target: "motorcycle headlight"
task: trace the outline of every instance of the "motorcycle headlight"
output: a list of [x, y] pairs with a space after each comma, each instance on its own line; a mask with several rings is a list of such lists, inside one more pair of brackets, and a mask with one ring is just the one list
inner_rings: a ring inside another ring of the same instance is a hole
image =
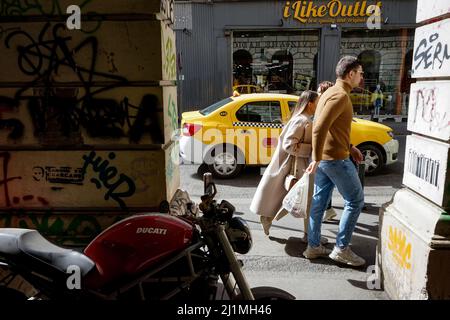
[[232, 246], [235, 252], [242, 254], [245, 254], [249, 252], [252, 246], [252, 239], [250, 230], [246, 221], [239, 217], [233, 217], [229, 222], [226, 231], [227, 235]]

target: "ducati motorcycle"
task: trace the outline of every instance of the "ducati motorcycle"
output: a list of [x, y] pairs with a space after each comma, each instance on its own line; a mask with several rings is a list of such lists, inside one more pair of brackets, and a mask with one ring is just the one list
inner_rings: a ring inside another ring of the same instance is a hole
[[[182, 215], [176, 216], [165, 213], [138, 214], [122, 220], [109, 227], [97, 236], [82, 252], [57, 246], [47, 240], [35, 230], [11, 228], [0, 228], [0, 267], [7, 275], [0, 279], [0, 300], [93, 300], [97, 299], [200, 301], [229, 299], [234, 300], [291, 300], [296, 298], [287, 292], [273, 287], [250, 288], [242, 269], [243, 263], [237, 258], [236, 253], [245, 254], [249, 252], [252, 246], [252, 237], [246, 222], [239, 217], [234, 217], [235, 209], [232, 204], [225, 200], [218, 203], [214, 200], [217, 191], [209, 173], [204, 175], [205, 192], [198, 207], [192, 203], [186, 203]], [[19, 276], [33, 288], [33, 295], [27, 295], [10, 287], [13, 280]], [[78, 274], [80, 278], [79, 287], [74, 277]]]

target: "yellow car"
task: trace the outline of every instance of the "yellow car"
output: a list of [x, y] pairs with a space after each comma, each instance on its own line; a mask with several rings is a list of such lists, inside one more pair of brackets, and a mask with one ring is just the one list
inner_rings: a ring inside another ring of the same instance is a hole
[[[291, 111], [295, 108], [299, 97], [294, 95], [268, 93], [248, 94], [240, 95], [236, 92], [234, 95], [211, 105], [204, 109], [197, 111], [182, 113], [182, 135], [180, 139], [180, 153], [184, 162], [196, 164], [206, 163], [213, 174], [220, 178], [233, 178], [247, 165], [265, 166], [269, 164], [283, 126], [290, 119]], [[393, 137], [393, 130], [387, 126], [370, 121], [354, 118], [352, 124], [351, 143], [359, 148], [365, 157], [366, 173], [373, 174], [379, 171], [384, 165], [388, 165], [397, 161], [399, 143]]]
[[259, 93], [263, 91], [262, 90], [261, 87], [253, 85], [237, 85], [233, 87], [233, 91], [236, 91], [241, 94]]
[[[354, 88], [350, 94], [350, 98], [355, 109], [359, 107], [369, 107], [369, 109], [373, 106], [373, 102], [372, 98], [373, 92], [370, 91], [359, 87], [355, 88]], [[383, 98], [383, 105], [387, 105], [389, 101], [388, 100], [388, 95], [384, 93]]]

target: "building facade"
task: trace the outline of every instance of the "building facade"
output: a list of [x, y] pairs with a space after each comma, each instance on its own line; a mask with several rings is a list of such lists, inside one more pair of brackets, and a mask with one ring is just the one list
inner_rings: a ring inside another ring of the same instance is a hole
[[315, 1], [181, 1], [175, 2], [175, 29], [177, 37], [178, 91], [180, 111], [187, 111], [205, 107], [218, 100], [231, 95], [234, 89], [243, 92], [274, 92], [298, 94], [307, 89], [316, 90], [318, 82], [335, 80], [335, 65], [342, 55], [354, 55], [362, 60], [366, 78], [351, 95], [356, 113], [372, 114], [376, 100], [381, 101], [381, 113], [401, 115], [406, 115], [410, 88], [415, 19], [417, 1], [406, 0], [362, 1], [331, 0]]

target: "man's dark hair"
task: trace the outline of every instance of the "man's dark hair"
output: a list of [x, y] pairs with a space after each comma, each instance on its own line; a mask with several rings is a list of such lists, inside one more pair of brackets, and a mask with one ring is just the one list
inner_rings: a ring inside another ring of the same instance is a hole
[[360, 66], [362, 65], [361, 63], [356, 57], [352, 56], [345, 56], [341, 58], [336, 67], [336, 76], [341, 79], [344, 79], [350, 71], [355, 70]]

